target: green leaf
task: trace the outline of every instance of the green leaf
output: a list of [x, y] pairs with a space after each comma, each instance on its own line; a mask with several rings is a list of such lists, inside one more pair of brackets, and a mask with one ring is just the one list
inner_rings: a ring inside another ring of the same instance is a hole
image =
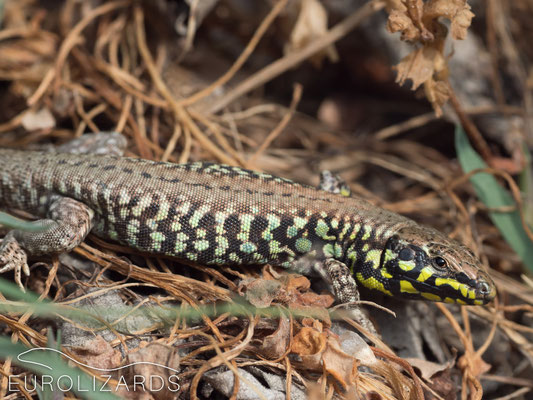
[[17, 229], [22, 231], [33, 232], [42, 232], [49, 229], [49, 224], [45, 223], [41, 221], [26, 221], [15, 217], [11, 215], [4, 212], [0, 211], [0, 225], [12, 229]]
[[[504, 238], [521, 259], [528, 269], [533, 271], [533, 244], [524, 230], [518, 210], [507, 212], [489, 212], [489, 216], [494, 224], [499, 230]], [[494, 209], [504, 207], [515, 206], [516, 204], [510, 193], [503, 187], [498, 182], [490, 173], [480, 172], [473, 175], [470, 180], [475, 189], [477, 195], [482, 202], [490, 209]], [[465, 133], [461, 127], [457, 125], [455, 133], [455, 146], [459, 161], [464, 172], [467, 173], [474, 170], [488, 167], [482, 159], [471, 146]]]

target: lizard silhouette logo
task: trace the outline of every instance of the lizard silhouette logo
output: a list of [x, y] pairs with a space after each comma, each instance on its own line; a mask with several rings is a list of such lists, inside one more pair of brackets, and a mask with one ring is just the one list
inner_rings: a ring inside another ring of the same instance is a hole
[[[135, 392], [141, 391], [150, 392], [156, 392], [165, 390], [171, 392], [176, 392], [180, 390], [179, 377], [179, 370], [162, 364], [148, 361], [137, 361], [114, 368], [102, 368], [89, 365], [81, 362], [61, 351], [53, 348], [43, 347], [36, 347], [25, 351], [17, 355], [17, 359], [22, 365], [31, 364], [41, 368], [36, 368], [54, 371], [53, 362], [48, 363], [37, 357], [31, 357], [30, 354], [39, 351], [56, 353], [76, 364], [100, 373], [98, 377], [90, 375], [82, 376], [74, 374], [41, 374], [39, 380], [34, 375], [31, 379], [25, 375], [22, 379], [18, 377], [9, 377], [9, 392], [20, 391], [19, 385], [23, 385], [25, 390], [31, 393], [39, 386], [41, 390], [60, 391], [88, 392], [90, 390], [104, 392], [122, 391]], [[157, 375], [151, 371], [147, 374], [137, 374], [131, 373], [133, 366], [145, 365], [152, 370], [167, 371]], [[121, 374], [121, 370], [125, 370], [126, 374]]]

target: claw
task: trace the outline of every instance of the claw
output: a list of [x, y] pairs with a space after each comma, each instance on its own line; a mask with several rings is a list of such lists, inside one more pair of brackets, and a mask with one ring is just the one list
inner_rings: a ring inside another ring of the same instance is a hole
[[31, 275], [27, 261], [27, 257], [26, 253], [14, 237], [8, 233], [2, 242], [0, 249], [0, 265], [4, 265], [0, 269], [0, 274], [14, 270], [15, 281], [24, 293], [25, 289], [21, 280], [21, 270], [27, 276]]

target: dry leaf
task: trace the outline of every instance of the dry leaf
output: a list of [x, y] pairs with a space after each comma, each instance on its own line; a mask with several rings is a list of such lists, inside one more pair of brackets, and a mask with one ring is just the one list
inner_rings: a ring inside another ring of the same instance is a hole
[[415, 368], [420, 371], [420, 376], [425, 380], [431, 382], [431, 378], [438, 373], [448, 370], [455, 364], [455, 358], [453, 358], [449, 361], [443, 364], [441, 364], [421, 359], [415, 358], [406, 358], [405, 360]]
[[446, 102], [450, 95], [450, 89], [447, 83], [442, 81], [435, 81], [431, 79], [424, 83], [424, 88], [426, 95], [427, 99], [431, 102], [437, 116], [442, 116], [442, 107]]
[[423, 84], [426, 96], [431, 103], [438, 117], [442, 114], [442, 107], [449, 97], [449, 88], [447, 82], [448, 69], [444, 49], [444, 45], [448, 31], [445, 25], [439, 22], [439, 18], [447, 18], [451, 23], [451, 35], [453, 39], [464, 39], [474, 14], [465, 0], [429, 0], [424, 2], [420, 0], [390, 0], [386, 3], [389, 16], [387, 25], [389, 32], [401, 32], [403, 40], [411, 42], [419, 42], [423, 45], [403, 58], [395, 68], [399, 72], [396, 80], [401, 86], [408, 80], [412, 80], [412, 89], [415, 90]]
[[465, 3], [463, 8], [457, 11], [456, 15], [452, 18], [451, 23], [451, 34], [454, 39], [465, 40], [467, 33], [467, 29], [470, 27], [472, 19], [475, 15], [470, 10], [470, 6]]
[[80, 361], [92, 367], [103, 369], [110, 369], [119, 366], [122, 358], [121, 353], [113, 348], [111, 345], [100, 336], [96, 336], [95, 338], [85, 343], [85, 346], [74, 346], [69, 349], [72, 353], [76, 355]]
[[290, 351], [301, 356], [304, 355], [313, 355], [322, 352], [325, 347], [326, 341], [326, 335], [324, 332], [320, 332], [310, 327], [303, 327], [294, 338]]
[[358, 373], [357, 366], [358, 368], [358, 361], [354, 357], [343, 352], [340, 347], [337, 341], [330, 337], [329, 336], [326, 350], [322, 353], [322, 358], [325, 371], [336, 379], [342, 386], [345, 390], [349, 387], [355, 384]]
[[126, 364], [133, 364], [127, 369], [125, 374], [126, 380], [130, 385], [134, 382], [139, 382], [142, 380], [146, 384], [133, 386], [136, 390], [134, 398], [142, 394], [150, 394], [154, 400], [170, 400], [175, 398], [180, 389], [180, 384], [178, 372], [180, 365], [180, 359], [177, 349], [157, 343], [152, 343], [147, 346], [135, 352], [128, 354]]
[[332, 294], [324, 294], [320, 295], [313, 292], [307, 292], [299, 295], [297, 301], [290, 304], [290, 305], [297, 304], [304, 306], [310, 306], [324, 308], [328, 308], [334, 303], [335, 299]]
[[278, 296], [283, 284], [274, 280], [260, 279], [247, 279], [240, 282], [238, 289], [238, 293], [244, 296], [248, 302], [258, 308], [264, 308], [269, 307], [274, 299]]
[[429, 22], [431, 25], [431, 20], [427, 21], [424, 19], [425, 14], [424, 10], [425, 4], [420, 0], [405, 0], [401, 2], [394, 2], [389, 8], [389, 17], [387, 25], [388, 30], [393, 33], [397, 32], [401, 32], [402, 36], [402, 40], [412, 42], [419, 40], [426, 42], [434, 40], [434, 34], [426, 27], [425, 22]]
[[[300, 0], [300, 10], [295, 24], [290, 35], [290, 41], [285, 47], [285, 53], [289, 53], [297, 51], [326, 34], [328, 30], [327, 13], [320, 1], [316, 0]], [[334, 45], [330, 45], [322, 51], [314, 55], [310, 60], [315, 66], [319, 66], [325, 56], [329, 57], [330, 61], [334, 62], [338, 61], [338, 55]]]
[[269, 336], [265, 337], [259, 350], [264, 357], [271, 359], [276, 359], [282, 356], [286, 352], [289, 342], [290, 328], [290, 324], [288, 318], [280, 318], [278, 326], [276, 330]]
[[304, 276], [295, 274], [288, 274], [283, 276], [281, 280], [284, 284], [287, 291], [296, 291], [302, 289], [307, 290], [311, 287], [309, 279]]
[[[322, 370], [334, 378], [345, 390], [356, 383], [358, 362], [356, 358], [346, 353], [342, 350], [337, 336], [322, 332], [314, 327], [304, 326], [296, 336], [294, 337], [291, 352], [299, 355], [303, 362], [303, 366], [308, 369], [317, 371]], [[307, 323], [312, 323], [309, 319]]]
[[416, 90], [421, 85], [425, 82], [431, 79], [435, 71], [435, 59], [441, 56], [435, 48], [427, 46], [418, 49], [412, 52], [402, 59], [398, 65], [394, 68], [399, 72], [396, 81], [402, 86], [408, 79], [412, 81], [412, 90]]
[[435, 0], [427, 2], [424, 13], [426, 18], [436, 20], [442, 17], [449, 19], [451, 23], [451, 34], [453, 39], [460, 40], [464, 40], [466, 36], [468, 28], [470, 27], [472, 19], [474, 15], [471, 11], [471, 7], [467, 4], [466, 0]]

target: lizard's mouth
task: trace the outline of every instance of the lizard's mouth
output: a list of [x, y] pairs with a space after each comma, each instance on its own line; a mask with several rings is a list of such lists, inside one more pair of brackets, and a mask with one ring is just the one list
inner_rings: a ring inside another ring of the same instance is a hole
[[477, 283], [475, 289], [476, 295], [476, 299], [483, 302], [483, 304], [487, 304], [495, 298], [496, 294], [496, 287], [494, 283], [490, 277], [483, 271], [479, 271], [476, 278]]
[[481, 273], [478, 278], [467, 283], [461, 282], [453, 278], [435, 277], [423, 278], [411, 276], [404, 276], [398, 280], [397, 290], [401, 296], [409, 298], [422, 298], [439, 302], [454, 303], [466, 305], [483, 305], [492, 301], [496, 295], [496, 288], [490, 279], [485, 273]]

